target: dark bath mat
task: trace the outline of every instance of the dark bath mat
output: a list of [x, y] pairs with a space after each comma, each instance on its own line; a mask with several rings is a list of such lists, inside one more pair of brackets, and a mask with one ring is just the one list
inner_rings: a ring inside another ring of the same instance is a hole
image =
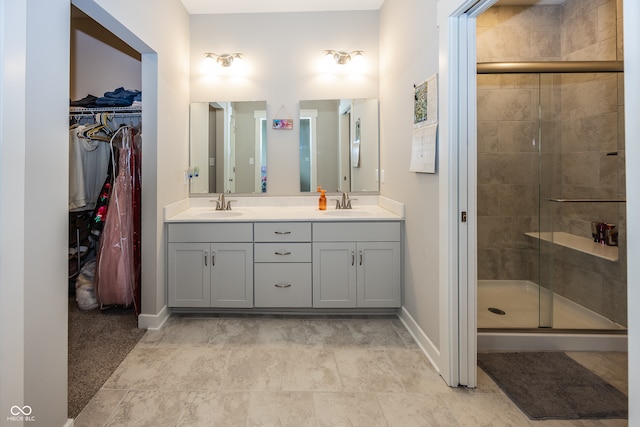
[[524, 352], [522, 353], [478, 353], [478, 366], [486, 372], [515, 404], [531, 419], [583, 419], [628, 418], [628, 400], [626, 395], [562, 352]]

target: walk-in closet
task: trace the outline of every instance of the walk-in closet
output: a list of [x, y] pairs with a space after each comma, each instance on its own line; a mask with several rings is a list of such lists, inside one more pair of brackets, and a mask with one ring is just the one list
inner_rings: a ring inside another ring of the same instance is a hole
[[141, 166], [144, 159], [142, 147], [141, 55], [77, 8], [72, 7], [70, 42], [69, 175], [69, 254], [68, 258], [69, 306], [69, 418], [75, 418], [139, 339], [144, 331], [137, 328], [137, 316], [140, 312], [141, 254]]

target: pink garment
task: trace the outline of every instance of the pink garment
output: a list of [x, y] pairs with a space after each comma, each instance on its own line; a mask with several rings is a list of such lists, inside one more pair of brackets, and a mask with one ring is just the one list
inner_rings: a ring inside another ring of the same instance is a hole
[[[131, 131], [128, 127], [119, 131], [122, 135], [122, 147], [119, 151], [118, 173], [116, 177], [108, 207], [108, 213], [100, 241], [96, 278], [96, 292], [98, 301], [102, 306], [115, 305], [129, 306], [134, 302], [135, 288], [134, 250], [133, 237], [134, 226], [132, 196], [132, 181], [131, 164], [133, 151]], [[112, 159], [114, 149], [112, 140]]]

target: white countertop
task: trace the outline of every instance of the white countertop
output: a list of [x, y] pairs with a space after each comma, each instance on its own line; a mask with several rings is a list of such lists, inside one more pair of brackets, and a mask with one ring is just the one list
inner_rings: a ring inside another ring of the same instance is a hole
[[305, 196], [279, 197], [250, 197], [229, 195], [226, 199], [231, 201], [231, 211], [215, 211], [215, 198], [196, 198], [186, 199], [164, 207], [164, 220], [168, 223], [191, 222], [245, 222], [268, 221], [396, 221], [404, 219], [404, 205], [400, 203], [382, 196], [369, 196], [351, 195], [353, 209], [335, 210], [335, 201], [337, 196], [327, 196], [327, 211], [318, 210], [317, 197]]

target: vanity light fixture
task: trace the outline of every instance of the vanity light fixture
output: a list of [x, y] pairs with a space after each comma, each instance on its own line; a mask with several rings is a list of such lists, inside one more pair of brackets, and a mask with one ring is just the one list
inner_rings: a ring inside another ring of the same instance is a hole
[[216, 62], [223, 67], [230, 67], [234, 61], [234, 59], [242, 59], [241, 53], [225, 54], [218, 55], [218, 54], [207, 52], [209, 53], [205, 53], [205, 62], [211, 63]]
[[336, 64], [343, 65], [347, 64], [354, 58], [358, 57], [362, 57], [365, 52], [361, 50], [357, 50], [348, 52], [331, 50], [325, 50], [325, 55], [328, 57], [332, 57]]

